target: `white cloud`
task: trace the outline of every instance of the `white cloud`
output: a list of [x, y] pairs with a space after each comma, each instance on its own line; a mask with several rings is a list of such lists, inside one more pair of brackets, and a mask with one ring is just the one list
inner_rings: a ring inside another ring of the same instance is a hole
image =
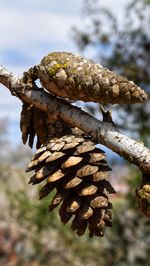
[[70, 1], [70, 0], [47, 0], [28, 0], [24, 1], [16, 0], [11, 1], [9, 0], [0, 0], [0, 4], [5, 7], [17, 10], [23, 9], [25, 13], [27, 10], [27, 12], [31, 11], [32, 12], [36, 12], [37, 10], [44, 11], [46, 10], [51, 12], [52, 13], [58, 13], [62, 14], [69, 15], [79, 14], [83, 0]]
[[45, 9], [41, 11], [39, 10], [30, 10], [26, 13], [23, 8], [19, 10], [6, 7], [2, 6], [0, 10], [0, 31], [1, 35], [0, 50], [2, 51], [10, 48], [13, 49], [17, 49], [21, 50], [25, 53], [32, 53], [33, 58], [44, 44], [46, 46], [51, 46], [51, 44], [59, 46], [58, 44], [68, 46], [68, 43], [72, 41], [69, 38], [69, 32], [72, 25], [77, 25], [81, 22], [79, 17], [75, 15], [71, 15], [59, 14], [53, 13]]
[[[21, 1], [17, 0], [12, 1], [4, 0], [0, 0], [0, 33], [1, 37], [0, 48], [0, 64], [6, 64], [8, 60], [8, 55], [6, 61], [6, 55], [9, 51], [10, 60], [17, 60], [17, 50], [20, 55], [18, 65], [28, 67], [28, 65], [37, 63], [43, 55], [50, 51], [57, 50], [63, 50], [78, 51], [70, 37], [70, 30], [72, 26], [82, 26], [83, 20], [80, 16], [80, 11], [83, 1], [83, 0], [70, 1], [70, 0], [32, 0]], [[128, 0], [101, 0], [100, 3], [109, 8], [117, 14], [117, 16], [121, 16], [122, 12], [122, 8]]]
[[[6, 66], [10, 70], [17, 74], [21, 75], [24, 71], [35, 64], [37, 64], [45, 54], [51, 51], [66, 50], [77, 52], [77, 49], [70, 37], [70, 30], [72, 26], [76, 26], [80, 27], [83, 23], [83, 18], [79, 16], [83, 0], [28, 0], [24, 1], [16, 0], [12, 1], [8, 0], [0, 0], [0, 34], [1, 38], [0, 43], [0, 63]], [[2, 86], [0, 86], [0, 117], [5, 117], [7, 116], [12, 119], [18, 119], [21, 105], [16, 98], [11, 96], [9, 92]], [[122, 7], [128, 0], [102, 0], [101, 3], [108, 7], [118, 15], [116, 16], [121, 16], [122, 12]]]
[[[0, 1], [0, 33], [1, 37], [0, 46], [0, 63], [6, 66], [10, 70], [17, 74], [21, 75], [27, 68], [39, 62], [44, 55], [52, 50], [71, 50], [75, 49], [69, 38], [69, 32], [72, 25], [78, 24], [80, 19], [77, 15], [66, 14], [60, 10], [56, 14], [56, 3], [53, 9], [54, 13], [50, 9], [47, 9], [46, 2], [45, 0], [45, 8], [44, 5], [41, 11], [42, 0], [34, 1], [32, 0], [27, 3], [20, 1], [13, 1], [12, 6], [10, 1]], [[0, 117], [8, 117], [11, 119], [18, 119], [21, 105], [16, 98], [11, 96], [9, 92], [2, 86], [0, 86]], [[22, 54], [23, 60], [19, 59], [19, 53]], [[64, 5], [64, 10], [67, 10]]]

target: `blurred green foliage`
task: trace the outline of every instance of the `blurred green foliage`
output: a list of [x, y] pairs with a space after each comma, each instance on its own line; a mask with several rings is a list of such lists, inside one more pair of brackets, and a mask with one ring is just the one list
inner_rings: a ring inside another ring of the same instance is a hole
[[[150, 34], [149, 30], [150, 22], [150, 1], [140, 0], [132, 0], [126, 4], [126, 8], [122, 12], [121, 18], [117, 11], [115, 13], [111, 12], [111, 0], [110, 3], [110, 8], [108, 9], [103, 8], [100, 0], [85, 0], [83, 8], [83, 23], [82, 28], [73, 28], [73, 37], [80, 49], [83, 51], [90, 47], [95, 53], [95, 59], [108, 68], [116, 71], [120, 74], [126, 76], [128, 79], [133, 81], [150, 93]], [[134, 137], [139, 138], [145, 142], [145, 144], [150, 145], [150, 139], [149, 135], [150, 127], [150, 102], [146, 101], [143, 105], [139, 104], [122, 106], [116, 105], [112, 108], [116, 111], [117, 117], [116, 122], [121, 129], [127, 131], [133, 135], [134, 132]]]

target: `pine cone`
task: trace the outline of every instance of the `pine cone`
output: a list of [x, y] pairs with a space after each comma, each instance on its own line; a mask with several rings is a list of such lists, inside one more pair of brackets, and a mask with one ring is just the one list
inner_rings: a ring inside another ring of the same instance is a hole
[[54, 136], [58, 136], [63, 135], [67, 133], [71, 133], [72, 132], [70, 127], [71, 126], [61, 120], [57, 120], [49, 119], [47, 114], [44, 112], [34, 107], [29, 105], [30, 104], [23, 103], [22, 108], [20, 120], [20, 127], [22, 134], [22, 138], [23, 144], [27, 144], [25, 143], [28, 142], [28, 144], [31, 148], [33, 147], [35, 136], [37, 139], [36, 148], [40, 148], [42, 144], [46, 144], [48, 140], [49, 139]]
[[65, 224], [73, 217], [71, 227], [79, 236], [83, 235], [88, 226], [89, 232], [89, 236], [92, 237], [93, 235], [100, 236], [104, 235], [103, 230], [105, 226], [112, 226], [111, 220], [112, 216], [111, 210], [112, 206], [108, 198], [108, 193], [116, 193], [108, 181], [110, 169], [105, 160], [105, 153], [96, 147], [94, 141], [89, 137], [85, 136], [77, 136], [72, 134], [61, 137], [51, 139], [48, 144], [37, 150], [36, 154], [32, 159], [28, 166], [27, 171], [36, 171], [28, 183], [37, 184], [46, 179], [46, 183], [40, 191], [39, 195], [40, 199], [48, 195], [52, 190], [56, 189], [56, 194], [52, 199], [49, 208], [50, 212], [60, 204], [59, 214], [61, 222]]
[[28, 142], [30, 147], [34, 146], [33, 145], [33, 141], [35, 134], [35, 132], [33, 126], [33, 110], [32, 106], [29, 105], [25, 103], [22, 106], [22, 108], [20, 120], [20, 129], [22, 133], [22, 140], [24, 145], [27, 141], [29, 136], [29, 142]]
[[146, 183], [148, 184], [144, 184], [138, 189], [136, 189], [136, 197], [138, 204], [139, 209], [150, 219], [150, 184]]
[[24, 74], [23, 79], [26, 83], [28, 79], [31, 84], [31, 80], [40, 79], [41, 83], [46, 90], [53, 94], [63, 98], [68, 98], [72, 100], [81, 100], [87, 102], [97, 102], [103, 104], [112, 103], [110, 104], [121, 103], [133, 103], [142, 102], [147, 99], [147, 94], [133, 82], [128, 80], [124, 77], [97, 64], [93, 61], [71, 53], [63, 52], [53, 52], [44, 57], [39, 65], [32, 68]]
[[42, 111], [37, 109], [32, 106], [28, 105], [30, 104], [23, 103], [22, 108], [20, 122], [20, 127], [22, 134], [22, 140], [24, 144], [28, 141], [28, 145], [32, 148], [34, 143], [35, 136], [37, 135], [37, 142], [36, 147], [38, 148], [40, 147], [42, 143], [46, 143], [48, 136], [48, 135], [47, 117], [44, 111], [43, 113]]

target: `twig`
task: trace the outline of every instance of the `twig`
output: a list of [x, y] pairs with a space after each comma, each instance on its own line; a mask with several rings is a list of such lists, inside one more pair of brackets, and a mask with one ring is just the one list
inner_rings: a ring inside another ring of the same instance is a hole
[[7, 70], [2, 66], [0, 66], [0, 82], [8, 88], [12, 94], [17, 96], [23, 101], [27, 102], [48, 113], [52, 113], [56, 116], [69, 123], [73, 126], [75, 126], [79, 128], [96, 139], [97, 142], [102, 144], [106, 146], [130, 162], [138, 166], [142, 173], [150, 176], [150, 150], [143, 145], [142, 143], [134, 141], [134, 140], [120, 133], [112, 123], [105, 122], [101, 122], [85, 112], [61, 99], [55, 97], [48, 93], [43, 90], [39, 89], [35, 86], [31, 89], [18, 78]]

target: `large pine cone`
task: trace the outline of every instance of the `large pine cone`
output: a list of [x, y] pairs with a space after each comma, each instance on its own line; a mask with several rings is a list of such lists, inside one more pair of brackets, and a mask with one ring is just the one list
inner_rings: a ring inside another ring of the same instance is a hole
[[89, 232], [89, 236], [92, 237], [93, 235], [100, 236], [104, 235], [103, 230], [105, 226], [112, 226], [111, 219], [112, 219], [112, 215], [111, 211], [112, 205], [109, 201], [108, 196], [109, 193], [116, 193], [108, 181], [110, 169], [105, 160], [105, 153], [96, 147], [92, 139], [86, 136], [78, 136], [69, 134], [62, 137], [51, 139], [48, 144], [37, 150], [36, 154], [32, 159], [28, 166], [27, 171], [36, 171], [28, 183], [37, 184], [46, 179], [46, 183], [40, 191], [40, 199], [48, 195], [52, 190], [56, 189], [56, 193], [51, 202], [48, 210], [51, 211], [60, 204], [59, 214], [61, 221], [65, 224], [73, 217], [71, 228], [76, 231], [79, 236], [83, 235], [88, 226]]
[[117, 104], [128, 103], [136, 103], [145, 101], [147, 98], [147, 94], [133, 82], [129, 81], [125, 77], [121, 76], [116, 73], [105, 68], [91, 60], [83, 58], [81, 56], [66, 52], [53, 52], [44, 57], [39, 65], [32, 68], [27, 72], [24, 73], [23, 81], [28, 84], [32, 84], [34, 80], [39, 79], [43, 87], [49, 92], [62, 98], [67, 98], [71, 100], [81, 100], [85, 102], [97, 102], [103, 104], [111, 103], [112, 104], [119, 103]]

